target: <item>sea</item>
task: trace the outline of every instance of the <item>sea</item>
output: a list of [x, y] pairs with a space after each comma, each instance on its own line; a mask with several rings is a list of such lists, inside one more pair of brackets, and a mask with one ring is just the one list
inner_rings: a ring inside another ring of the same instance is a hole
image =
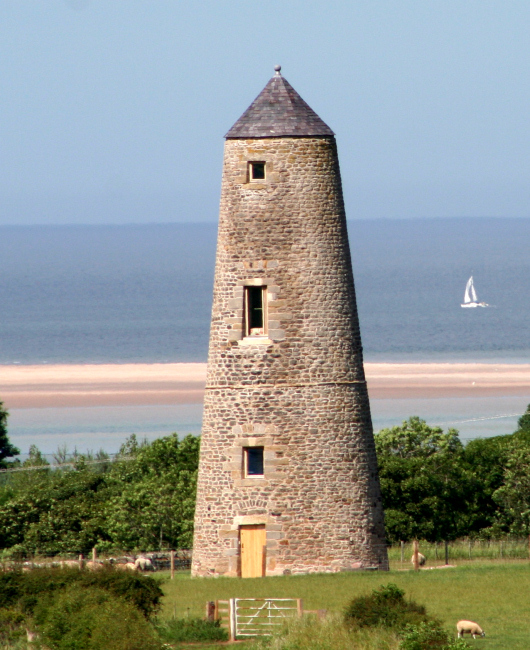
[[[215, 222], [127, 225], [0, 226], [0, 364], [58, 364], [206, 361], [217, 231]], [[350, 220], [348, 227], [365, 359], [369, 361], [530, 363], [530, 218], [444, 218], [436, 219]], [[33, 443], [50, 455], [59, 445], [81, 450], [102, 448], [114, 453], [130, 433], [150, 439], [175, 431], [180, 434], [200, 432], [202, 412], [201, 405], [10, 409], [9, 438], [24, 451]], [[499, 398], [463, 398], [371, 400], [375, 430], [396, 424], [412, 415], [420, 415], [430, 423], [456, 427], [464, 438], [511, 433], [530, 396]], [[465, 285], [472, 274], [479, 299], [491, 305], [486, 309], [461, 309]]]

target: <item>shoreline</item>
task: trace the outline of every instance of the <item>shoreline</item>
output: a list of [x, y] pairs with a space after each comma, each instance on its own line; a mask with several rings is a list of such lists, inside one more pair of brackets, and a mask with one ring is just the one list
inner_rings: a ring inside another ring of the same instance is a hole
[[[131, 363], [127, 364], [29, 365], [0, 365], [0, 399], [8, 409], [21, 409], [55, 407], [122, 406], [197, 404], [203, 402], [207, 363]], [[472, 397], [500, 397], [527, 396], [530, 402], [530, 364], [516, 363], [438, 363], [365, 362], [365, 370], [370, 398], [377, 399]]]

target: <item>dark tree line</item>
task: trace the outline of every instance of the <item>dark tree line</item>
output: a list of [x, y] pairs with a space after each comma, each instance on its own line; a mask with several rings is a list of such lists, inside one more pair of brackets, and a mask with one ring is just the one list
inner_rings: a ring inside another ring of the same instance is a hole
[[[11, 555], [87, 553], [96, 545], [101, 551], [124, 550], [158, 550], [162, 548], [189, 548], [192, 544], [199, 438], [189, 435], [179, 441], [176, 433], [149, 443], [138, 443], [134, 435], [128, 439], [112, 462], [105, 453], [68, 455], [63, 448], [55, 455], [58, 461], [71, 463], [70, 467], [55, 468], [47, 462], [39, 450], [32, 446], [28, 460], [6, 463], [10, 470], [0, 474], [0, 553]], [[19, 452], [6, 443], [7, 457]]]
[[[133, 435], [122, 447], [117, 457], [111, 461], [105, 453], [68, 455], [64, 448], [57, 451], [56, 462], [71, 461], [71, 468], [51, 466], [36, 447], [32, 447], [27, 461], [12, 460], [19, 452], [9, 441], [7, 434], [7, 412], [0, 405], [0, 467], [16, 471], [0, 472], [0, 554], [30, 554], [87, 553], [95, 544], [101, 550], [157, 550], [161, 548], [190, 548], [193, 540], [193, 522], [200, 439], [190, 435], [179, 441], [176, 433], [149, 443], [139, 443]], [[398, 427], [383, 430], [375, 435], [388, 541], [392, 543], [417, 538], [435, 542], [469, 536], [481, 538], [530, 534], [530, 406], [519, 420], [518, 430], [510, 435], [471, 440], [463, 446], [456, 430], [431, 427], [418, 417], [413, 417]]]
[[418, 417], [412, 417], [400, 426], [382, 430], [375, 436], [388, 540], [394, 543], [400, 540], [423, 539], [434, 542], [467, 536], [484, 537], [496, 537], [508, 534], [527, 536], [530, 532], [530, 405], [525, 414], [519, 419], [517, 431], [510, 435], [473, 439], [463, 446], [454, 428], [445, 433], [438, 427], [431, 427]]

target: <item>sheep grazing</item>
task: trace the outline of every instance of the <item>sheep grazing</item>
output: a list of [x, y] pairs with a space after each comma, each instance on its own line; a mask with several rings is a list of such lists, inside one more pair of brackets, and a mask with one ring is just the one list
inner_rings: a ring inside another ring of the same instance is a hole
[[95, 571], [102, 570], [104, 567], [103, 563], [96, 561], [89, 561], [85, 563], [86, 570], [87, 569], [93, 571]]
[[485, 637], [485, 633], [480, 626], [476, 623], [471, 621], [465, 620], [461, 620], [456, 624], [458, 634], [458, 638], [464, 638], [464, 633], [468, 632], [472, 635], [474, 639], [478, 636]]
[[137, 567], [135, 563], [130, 562], [125, 564], [121, 563], [117, 563], [113, 565], [115, 569], [119, 570], [128, 571], [137, 571]]
[[137, 568], [138, 569], [144, 571], [150, 571], [154, 570], [153, 564], [152, 563], [150, 559], [146, 557], [141, 556], [136, 559], [135, 564]]
[[58, 564], [63, 568], [79, 568], [80, 566], [80, 561], [78, 560], [64, 560], [66, 561], [62, 561]]
[[[418, 552], [418, 562], [419, 566], [424, 566], [426, 563], [426, 558], [423, 554]], [[414, 566], [414, 555], [413, 554], [411, 558], [411, 562]]]

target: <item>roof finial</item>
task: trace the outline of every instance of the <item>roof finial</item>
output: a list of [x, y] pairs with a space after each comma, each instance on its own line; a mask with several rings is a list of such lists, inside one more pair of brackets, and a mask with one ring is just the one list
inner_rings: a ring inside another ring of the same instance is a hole
[[276, 76], [281, 76], [281, 65], [275, 65], [274, 68]]

